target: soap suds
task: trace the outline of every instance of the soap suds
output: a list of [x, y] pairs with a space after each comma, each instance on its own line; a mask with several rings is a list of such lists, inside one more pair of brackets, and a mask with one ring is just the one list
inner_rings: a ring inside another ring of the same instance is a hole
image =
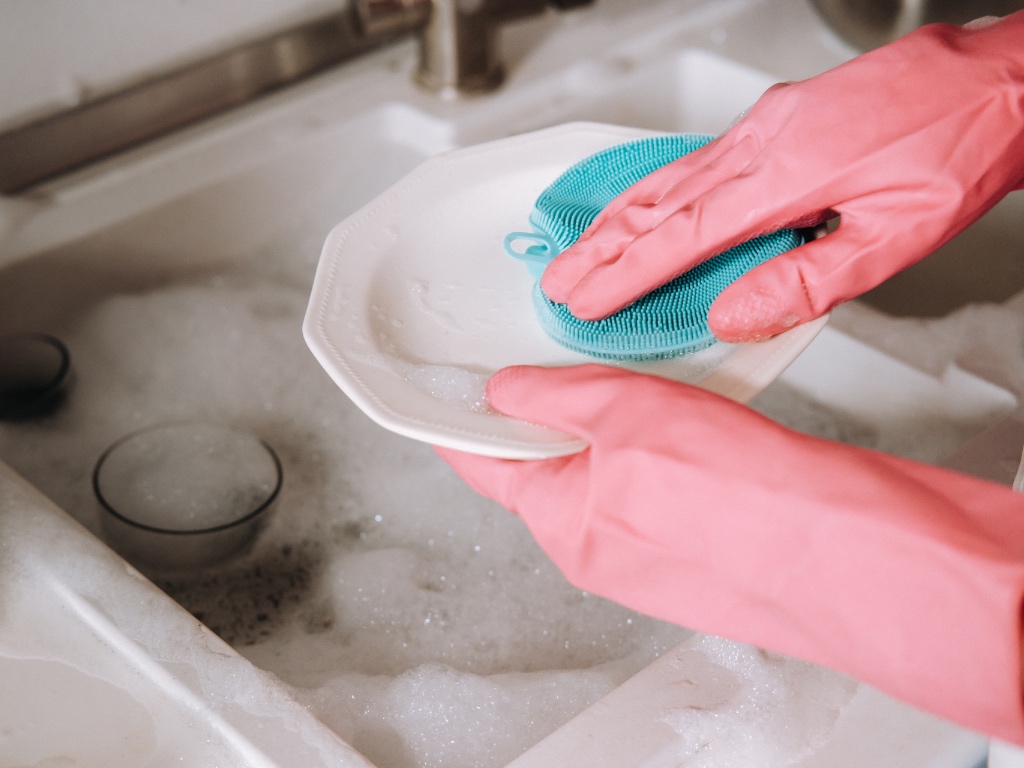
[[445, 404], [478, 413], [493, 413], [486, 396], [486, 386], [491, 374], [476, 372], [454, 366], [417, 363], [380, 353], [362, 355], [360, 359], [370, 365], [389, 371], [410, 384], [416, 389], [427, 394]]
[[249, 434], [210, 423], [177, 422], [134, 433], [105, 453], [96, 473], [95, 483], [107, 504], [121, 516], [136, 523], [167, 531], [198, 531], [236, 523], [267, 504], [279, 484], [278, 468], [273, 456], [262, 442]]
[[[310, 290], [302, 278], [255, 272], [246, 276], [230, 271], [167, 283], [112, 285], [58, 320], [41, 324], [70, 346], [76, 381], [63, 408], [44, 420], [0, 425], [0, 457], [100, 536], [100, 509], [91, 491], [90, 472], [104, 449], [124, 435], [155, 423], [185, 419], [210, 420], [254, 433], [273, 447], [283, 464], [284, 482], [273, 513], [253, 547], [227, 563], [189, 576], [151, 574], [162, 588], [254, 662], [291, 687], [294, 696], [384, 768], [501, 766], [687, 636], [686, 629], [665, 625], [579, 591], [566, 582], [516, 517], [473, 493], [427, 445], [401, 438], [373, 424], [338, 390], [305, 347], [299, 330]], [[36, 296], [55, 275], [74, 275], [76, 262], [38, 265]], [[430, 370], [417, 372], [467, 393], [482, 381]]]
[[[428, 447], [374, 426], [333, 384], [303, 344], [299, 330], [309, 294], [310, 264], [297, 264], [294, 271], [257, 265], [247, 275], [228, 270], [165, 283], [112, 284], [61, 315], [41, 306], [39, 328], [63, 339], [71, 351], [77, 381], [61, 411], [34, 422], [0, 425], [0, 457], [97, 534], [100, 514], [88, 481], [97, 457], [117, 438], [150, 424], [189, 417], [231, 424], [266, 439], [282, 459], [285, 479], [275, 514], [254, 546], [233, 561], [188, 578], [163, 579], [160, 585], [253, 661], [282, 681], [327, 724], [385, 768], [500, 766], [688, 636], [686, 630], [655, 622], [569, 586], [516, 518], [470, 491]], [[715, 716], [683, 712], [671, 717], [689, 761], [706, 759], [698, 744], [713, 738], [745, 768], [747, 737], [770, 740], [774, 766], [816, 747], [828, 734], [846, 688], [823, 671], [726, 644], [708, 647], [739, 682], [736, 696]], [[1024, 368], [1022, 345], [986, 343], [983, 331], [997, 321], [1016, 329], [1024, 312], [1019, 299], [1002, 307], [975, 307], [948, 321], [888, 324], [894, 351], [937, 339], [948, 342], [945, 354], [969, 370], [1009, 380]], [[802, 418], [807, 430], [855, 443], [887, 439], [835, 419], [790, 391], [781, 398], [779, 418]], [[23, 273], [19, 290], [49, 296], [51, 280], [73, 281], [83, 262], [72, 259]], [[475, 403], [483, 382], [430, 370], [420, 373]]]
[[674, 756], [676, 764], [690, 768], [784, 768], [811, 754], [827, 741], [843, 708], [849, 703], [856, 689], [856, 681], [839, 674], [798, 660], [783, 657], [741, 644], [706, 635], [691, 645], [692, 650], [704, 653], [710, 661], [734, 677], [738, 685], [738, 692], [720, 707], [679, 709], [668, 714], [664, 720], [680, 735], [680, 745]]

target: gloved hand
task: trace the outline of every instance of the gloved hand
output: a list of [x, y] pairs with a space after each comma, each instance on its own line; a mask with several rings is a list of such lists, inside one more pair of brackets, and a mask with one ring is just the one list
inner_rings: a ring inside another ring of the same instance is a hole
[[810, 80], [771, 87], [741, 121], [712, 143], [658, 170], [614, 199], [574, 246], [552, 261], [542, 277], [542, 287], [553, 301], [567, 303], [573, 314], [588, 321], [605, 317], [708, 258], [752, 237], [785, 227], [814, 225], [840, 213], [842, 222], [835, 232], [761, 265], [726, 288], [711, 308], [709, 324], [716, 336], [725, 341], [748, 341], [770, 336], [820, 315], [839, 303], [859, 295], [935, 250], [978, 218], [1024, 178], [1024, 11], [987, 26], [930, 25]]
[[519, 515], [546, 552], [574, 585], [649, 615], [705, 632], [721, 635], [841, 670], [911, 703], [1008, 741], [1024, 743], [1021, 678], [1021, 609], [1024, 598], [1024, 498], [994, 484], [887, 455], [795, 433], [734, 402], [694, 387], [602, 365], [554, 369], [523, 367], [505, 369], [491, 378], [487, 395], [493, 407], [509, 415], [569, 432], [588, 440], [590, 447], [577, 455], [538, 461], [499, 460], [438, 448], [439, 453], [474, 489]]

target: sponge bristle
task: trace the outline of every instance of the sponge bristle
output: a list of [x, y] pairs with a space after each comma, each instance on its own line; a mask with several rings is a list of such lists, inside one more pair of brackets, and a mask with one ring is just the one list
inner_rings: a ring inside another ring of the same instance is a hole
[[[577, 352], [604, 359], [617, 360], [657, 359], [691, 354], [716, 342], [707, 324], [708, 311], [715, 298], [738, 277], [772, 257], [803, 244], [801, 236], [793, 230], [781, 230], [741, 244], [701, 264], [650, 293], [614, 315], [600, 321], [584, 321], [573, 316], [565, 305], [552, 302], [536, 282], [533, 301], [541, 326], [555, 341]], [[572, 245], [606, 205], [631, 185], [670, 162], [707, 144], [714, 137], [696, 134], [675, 134], [647, 138], [612, 147], [589, 157], [569, 168], [539, 196], [529, 220], [533, 226], [550, 237], [562, 251]]]

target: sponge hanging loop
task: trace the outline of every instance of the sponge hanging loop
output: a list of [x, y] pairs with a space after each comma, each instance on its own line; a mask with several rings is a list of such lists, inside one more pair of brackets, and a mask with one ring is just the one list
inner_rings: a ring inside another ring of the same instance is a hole
[[[533, 231], [529, 232], [512, 232], [504, 238], [503, 247], [507, 255], [525, 263], [529, 272], [534, 278], [539, 280], [546, 265], [558, 255], [562, 250], [550, 236], [542, 232]], [[534, 243], [521, 250], [516, 250], [515, 243], [528, 242]]]

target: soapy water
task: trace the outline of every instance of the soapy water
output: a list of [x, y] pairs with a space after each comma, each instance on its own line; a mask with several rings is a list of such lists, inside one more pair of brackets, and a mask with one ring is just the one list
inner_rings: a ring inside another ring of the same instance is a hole
[[272, 496], [279, 479], [276, 461], [264, 444], [251, 435], [211, 424], [184, 422], [162, 425], [133, 434], [107, 451], [96, 471], [95, 482], [97, 491], [117, 514], [133, 522], [161, 530], [196, 531], [234, 524], [264, 506]]
[[[486, 414], [495, 414], [487, 401], [486, 386], [493, 371], [479, 371], [470, 366], [431, 364], [418, 360], [411, 344], [399, 339], [407, 322], [389, 316], [379, 304], [371, 304], [369, 309], [377, 327], [361, 328], [357, 321], [349, 320], [349, 328], [355, 331], [362, 344], [348, 346], [345, 352], [361, 363], [388, 371], [403, 380], [413, 388], [457, 409]], [[606, 360], [584, 357], [580, 359], [625, 368], [640, 368], [646, 372], [689, 383], [696, 383], [724, 362], [736, 350], [732, 344], [716, 343], [688, 355], [650, 361]], [[442, 333], [462, 333], [466, 330], [451, 313], [453, 303], [457, 300], [458, 286], [448, 283], [438, 288], [425, 279], [406, 280], [405, 295], [422, 316], [423, 321]]]
[[482, 414], [493, 413], [486, 395], [486, 386], [491, 374], [481, 373], [455, 366], [419, 363], [380, 353], [363, 355], [360, 359], [370, 365], [387, 370], [409, 383], [412, 387], [433, 397], [446, 405]]
[[[280, 276], [225, 272], [122, 290], [116, 284], [85, 305], [68, 301], [68, 316], [48, 318], [47, 328], [70, 348], [77, 381], [63, 408], [46, 419], [0, 426], [0, 457], [99, 536], [103, 535], [89, 477], [100, 454], [118, 438], [155, 423], [191, 419], [227, 424], [260, 436], [278, 452], [285, 480], [273, 515], [251, 549], [221, 566], [186, 576], [152, 578], [262, 668], [274, 674], [329, 725], [382, 766], [502, 765], [688, 636], [686, 630], [659, 623], [575, 589], [564, 580], [516, 518], [470, 491], [427, 446], [392, 434], [373, 424], [337, 389], [303, 344], [300, 331], [309, 285]], [[75, 263], [39, 263], [40, 296], [51, 276], [75, 271]]]
[[[880, 450], [888, 449], [886, 435], [873, 425], [867, 424], [853, 416], [839, 412], [805, 395], [783, 382], [778, 380], [748, 403], [754, 409], [791, 429], [835, 441]], [[921, 453], [932, 453], [933, 444], [917, 445]], [[914, 455], [909, 458], [924, 460], [929, 457], [922, 455]], [[945, 453], [944, 446], [939, 448], [939, 455]]]
[[[245, 274], [228, 270], [122, 289], [112, 284], [90, 302], [69, 302], [67, 314], [49, 315], [41, 329], [62, 338], [71, 350], [77, 385], [60, 411], [41, 420], [0, 426], [0, 457], [92, 530], [101, 531], [88, 477], [97, 458], [113, 440], [152, 423], [189, 418], [231, 424], [266, 439], [281, 457], [285, 478], [276, 513], [251, 549], [221, 566], [184, 577], [153, 578], [175, 598], [260, 667], [276, 676], [325, 723], [381, 766], [501, 766], [687, 637], [687, 630], [654, 621], [575, 589], [563, 579], [515, 517], [471, 492], [427, 446], [396, 436], [374, 425], [334, 386], [306, 349], [299, 331], [308, 295], [306, 278], [253, 268]], [[737, 695], [712, 711], [673, 713], [668, 721], [680, 734], [679, 764], [747, 767], [753, 750], [772, 757], [768, 767], [787, 765], [826, 740], [852, 684], [838, 675], [726, 642], [708, 640], [703, 649], [737, 682]], [[947, 354], [969, 369], [981, 329], [994, 321], [1024, 318], [1024, 301], [965, 313], [962, 328], [946, 324]], [[405, 372], [477, 402], [482, 377], [465, 379], [429, 368]], [[995, 378], [1024, 369], [1023, 354], [1004, 345], [1001, 360], [993, 346], [985, 361]], [[846, 433], [819, 408], [808, 427], [832, 437], [870, 443], [872, 435]], [[809, 409], [798, 393], [781, 391], [772, 409], [781, 420]], [[38, 264], [40, 292], [53, 274], [68, 275], [76, 263]], [[888, 341], [898, 332], [919, 346], [923, 325], [890, 322]]]
[[[100, 765], [114, 767], [145, 765], [156, 751], [158, 740], [156, 725], [150, 712], [126, 690], [59, 661], [28, 658], [11, 658], [0, 654], [0, 679], [4, 679], [4, 695], [0, 703], [0, 720], [5, 724], [0, 750], [6, 765], [33, 766]], [[70, 689], [81, 693], [81, 698], [53, 696], [53, 691]], [[90, 701], [91, 707], [83, 713], [79, 702]], [[116, 731], [111, 734], [110, 721], [118, 723]], [[52, 728], [53, 721], [64, 725], [59, 729]], [[75, 755], [78, 760], [73, 761], [63, 755]], [[106, 739], [97, 735], [106, 732]]]
[[[1024, 295], [1023, 291], [1002, 304], [986, 303], [967, 305], [944, 317], [927, 319], [913, 317], [893, 318], [858, 302], [850, 302], [832, 310], [831, 326], [925, 373], [939, 378], [953, 365], [1012, 392], [1020, 402], [1024, 402], [1024, 346], [1020, 341], [1024, 336]], [[873, 449], [931, 464], [941, 464], [976, 433], [978, 426], [960, 423], [939, 413], [922, 414], [922, 419], [911, 424], [868, 423], [856, 416], [819, 402], [782, 381], [776, 381], [754, 399], [749, 406], [792, 429], [828, 439]]]
[[856, 689], [855, 681], [807, 663], [769, 653], [753, 647], [705, 635], [690, 646], [692, 652], [704, 654], [717, 667], [732, 677], [739, 689], [724, 707], [678, 709], [669, 713], [663, 718], [680, 736], [679, 748], [672, 753], [672, 764], [696, 768], [782, 768], [797, 763], [825, 744], [842, 710], [850, 701]]
[[[471, 492], [426, 445], [398, 437], [372, 424], [330, 381], [301, 341], [300, 326], [309, 290], [302, 280], [224, 271], [123, 293], [112, 285], [105, 295], [50, 324], [71, 350], [78, 381], [62, 410], [43, 420], [0, 426], [0, 457], [96, 533], [101, 530], [88, 479], [97, 457], [115, 439], [152, 423], [182, 419], [207, 419], [250, 431], [268, 442], [281, 457], [285, 479], [275, 514], [252, 549], [221, 566], [182, 577], [152, 576], [161, 587], [260, 667], [274, 674], [327, 725], [382, 767], [503, 765], [690, 635], [687, 630], [651, 620], [574, 588], [565, 581], [514, 516]], [[411, 365], [404, 374], [477, 403], [485, 377]], [[40, 280], [54, 271], [43, 263]]]

